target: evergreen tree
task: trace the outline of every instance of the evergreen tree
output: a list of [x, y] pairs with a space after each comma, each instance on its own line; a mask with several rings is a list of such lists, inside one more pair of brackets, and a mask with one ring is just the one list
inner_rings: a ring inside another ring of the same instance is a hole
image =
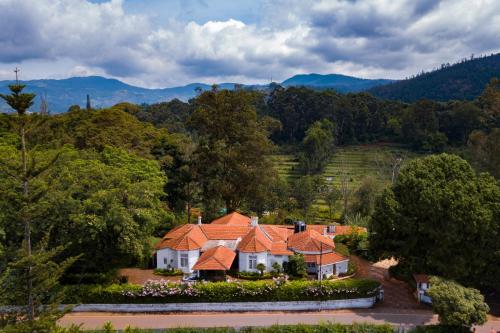
[[[45, 193], [45, 188], [32, 188], [32, 184], [55, 163], [59, 155], [43, 165], [39, 165], [28, 149], [26, 135], [27, 129], [38, 125], [26, 111], [33, 105], [34, 94], [22, 93], [25, 86], [17, 83], [9, 86], [12, 95], [0, 95], [17, 113], [13, 119], [18, 131], [21, 145], [20, 161], [16, 161], [18, 155], [10, 156], [0, 160], [1, 171], [21, 186], [15, 186], [13, 195], [20, 204], [19, 211], [19, 217], [24, 229], [24, 234], [22, 247], [15, 258], [3, 273], [0, 279], [0, 285], [2, 297], [2, 304], [16, 304], [23, 305], [20, 312], [15, 312], [3, 320], [3, 324], [7, 324], [8, 332], [50, 332], [58, 316], [55, 310], [55, 306], [50, 306], [51, 302], [57, 302], [57, 298], [52, 292], [57, 283], [57, 279], [67, 266], [71, 265], [74, 259], [69, 259], [61, 264], [57, 264], [51, 260], [62, 250], [58, 249], [46, 252], [43, 243], [36, 252], [32, 253], [31, 222], [35, 213], [32, 208], [34, 202], [39, 200]], [[45, 307], [41, 307], [42, 302], [49, 305]]]

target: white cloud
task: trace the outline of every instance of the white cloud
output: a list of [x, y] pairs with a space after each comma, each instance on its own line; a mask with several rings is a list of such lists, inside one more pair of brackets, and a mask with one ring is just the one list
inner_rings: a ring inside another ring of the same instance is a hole
[[[466, 0], [453, 1], [413, 0], [314, 1], [284, 0], [268, 1], [263, 3], [264, 12], [259, 24], [250, 24], [233, 19], [201, 23], [170, 21], [156, 27], [146, 15], [132, 15], [124, 11], [124, 4], [119, 0], [102, 3], [91, 3], [84, 0], [0, 0], [0, 76], [8, 76], [7, 69], [16, 63], [45, 66], [45, 76], [53, 76], [98, 74], [117, 77], [132, 83], [150, 86], [168, 86], [197, 81], [211, 82], [234, 81], [247, 83], [268, 81], [272, 77], [279, 80], [297, 73], [317, 72], [328, 73], [333, 72], [375, 78], [383, 77], [398, 78], [476, 53], [488, 53], [499, 50], [497, 44], [500, 27], [500, 2], [492, 0], [473, 2]], [[26, 67], [23, 74], [30, 76]], [[35, 71], [39, 75], [44, 71], [40, 69]]]

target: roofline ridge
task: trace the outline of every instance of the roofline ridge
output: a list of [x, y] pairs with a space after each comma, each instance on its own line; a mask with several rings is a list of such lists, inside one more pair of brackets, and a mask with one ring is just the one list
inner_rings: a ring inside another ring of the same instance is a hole
[[200, 225], [197, 225], [199, 229], [204, 235], [207, 239], [208, 241], [210, 239], [206, 233]]
[[261, 228], [263, 227], [259, 225], [255, 227], [259, 227], [259, 230], [264, 233], [265, 236], [272, 242], [273, 242], [272, 236], [271, 238], [270, 235], [263, 229], [265, 228]]

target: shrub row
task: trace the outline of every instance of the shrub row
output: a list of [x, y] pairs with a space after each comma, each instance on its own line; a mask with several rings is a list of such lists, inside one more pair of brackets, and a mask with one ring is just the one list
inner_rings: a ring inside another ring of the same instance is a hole
[[[393, 328], [389, 325], [359, 324], [346, 325], [342, 324], [325, 323], [318, 325], [306, 325], [302, 324], [296, 325], [277, 325], [266, 327], [244, 327], [238, 330], [229, 327], [221, 328], [173, 328], [164, 330], [163, 333], [394, 333]], [[82, 331], [77, 327], [66, 329], [61, 329], [58, 333], [118, 333], [109, 323], [102, 330]], [[123, 331], [125, 333], [151, 333], [154, 331], [141, 329], [128, 328]]]
[[155, 275], [168, 276], [180, 276], [184, 274], [182, 270], [178, 269], [155, 269], [154, 272]]
[[[218, 328], [192, 328], [188, 327], [165, 329], [162, 333], [394, 333], [395, 331], [393, 327], [387, 324], [383, 325], [367, 324], [365, 323], [348, 325], [342, 324], [324, 323], [326, 324], [312, 325], [299, 324], [297, 325], [277, 325], [266, 327], [244, 327], [239, 330], [230, 327]], [[462, 327], [433, 325], [428, 326], [420, 326], [410, 331], [412, 333], [471, 333], [468, 328]], [[80, 327], [76, 326], [68, 328], [61, 328], [54, 333], [118, 333], [111, 324], [107, 323], [101, 330], [82, 331]], [[152, 333], [157, 331], [129, 327], [122, 331], [125, 333]]]
[[320, 283], [316, 281], [287, 281], [283, 279], [274, 279], [269, 281], [221, 282], [175, 283], [164, 281], [149, 281], [143, 286], [127, 284], [119, 285], [115, 284], [107, 286], [94, 285], [66, 286], [64, 303], [68, 304], [89, 303], [107, 303], [111, 304], [124, 303], [165, 303], [188, 302], [219, 302], [282, 301], [317, 300], [330, 300], [359, 298], [375, 296], [380, 283], [372, 280], [350, 279], [338, 281], [324, 281]]

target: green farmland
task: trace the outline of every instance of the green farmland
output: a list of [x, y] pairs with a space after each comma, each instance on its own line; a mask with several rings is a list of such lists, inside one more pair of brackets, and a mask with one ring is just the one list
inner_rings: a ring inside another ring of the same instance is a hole
[[[343, 172], [348, 175], [349, 180], [353, 187], [357, 187], [365, 176], [372, 176], [379, 180], [383, 184], [390, 182], [390, 169], [391, 159], [400, 156], [406, 162], [410, 159], [417, 157], [417, 154], [409, 150], [399, 146], [389, 145], [362, 145], [358, 146], [352, 146], [338, 147], [335, 152], [323, 175], [325, 178], [330, 177], [334, 185], [340, 185]], [[298, 163], [296, 159], [293, 155], [273, 155], [272, 160], [281, 177], [296, 177], [300, 174], [295, 169]]]
[[[389, 184], [391, 180], [391, 166], [395, 158], [400, 157], [403, 159], [403, 164], [420, 155], [401, 146], [391, 145], [357, 145], [355, 146], [346, 146], [337, 148], [323, 174], [322, 174], [328, 182], [340, 188], [343, 173], [345, 174], [349, 182], [349, 186], [351, 193], [356, 190], [366, 176], [371, 176], [380, 182], [381, 187]], [[296, 157], [292, 155], [273, 155], [272, 159], [277, 170], [280, 176], [292, 179], [299, 176], [299, 172], [295, 169], [298, 164]], [[321, 200], [317, 200], [316, 205], [322, 212], [326, 207]]]

